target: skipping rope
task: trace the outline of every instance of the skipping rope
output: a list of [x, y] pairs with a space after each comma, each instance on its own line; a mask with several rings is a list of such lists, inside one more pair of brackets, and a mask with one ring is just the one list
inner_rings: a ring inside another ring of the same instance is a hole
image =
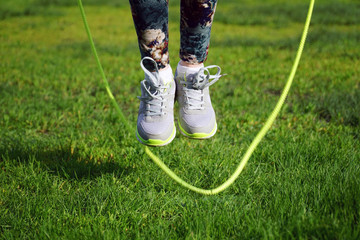
[[[205, 189], [199, 188], [188, 183], [178, 176], [170, 169], [164, 163], [161, 159], [157, 156], [145, 145], [145, 153], [168, 175], [177, 182], [186, 188], [195, 192], [205, 195], [214, 195], [219, 193], [231, 186], [241, 173], [256, 148], [270, 128], [277, 116], [287, 96], [291, 86], [303, 51], [312, 15], [315, 0], [311, 0], [309, 6], [307, 15], [302, 35], [294, 62], [286, 83], [281, 95], [275, 107], [259, 132], [253, 140], [242, 158], [233, 174], [223, 183], [218, 187], [211, 189]], [[93, 53], [106, 90], [117, 113], [121, 121], [129, 131], [134, 132], [132, 127], [129, 123], [115, 99], [110, 89], [109, 84], [98, 56], [92, 36], [87, 22], [85, 12], [81, 0], [78, 0], [78, 3], [82, 17], [83, 22], [88, 36], [91, 47]]]

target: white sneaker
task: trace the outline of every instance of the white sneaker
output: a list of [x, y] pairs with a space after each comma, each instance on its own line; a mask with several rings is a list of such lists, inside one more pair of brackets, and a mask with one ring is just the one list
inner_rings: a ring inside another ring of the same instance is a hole
[[[163, 146], [170, 143], [174, 138], [176, 134], [176, 128], [175, 128], [173, 111], [175, 94], [175, 83], [172, 76], [170, 79], [163, 79], [161, 78], [155, 61], [149, 57], [144, 57], [140, 64], [145, 73], [145, 79], [141, 83], [141, 90], [140, 105], [138, 115], [136, 134], [138, 141], [149, 146]], [[150, 72], [143, 64], [144, 60], [152, 61], [156, 67], [156, 72]]]
[[[206, 139], [211, 137], [216, 133], [217, 127], [215, 112], [212, 106], [208, 88], [217, 81], [223, 75], [220, 75], [221, 69], [219, 66], [213, 65], [196, 69], [182, 66], [179, 64], [176, 71], [175, 78], [177, 86], [176, 91], [176, 97], [180, 107], [178, 124], [182, 134], [188, 137], [196, 139]], [[217, 73], [214, 75], [210, 75], [209, 69], [217, 67]]]

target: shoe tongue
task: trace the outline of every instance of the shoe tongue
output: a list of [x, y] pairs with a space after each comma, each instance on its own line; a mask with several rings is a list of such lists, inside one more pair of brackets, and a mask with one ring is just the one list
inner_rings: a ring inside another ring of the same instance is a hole
[[192, 89], [197, 89], [194, 87], [194, 83], [196, 82], [195, 76], [195, 72], [194, 74], [190, 74], [186, 75], [186, 78], [187, 86]]
[[189, 81], [192, 88], [198, 90], [202, 90], [205, 86], [207, 82], [208, 84], [209, 78], [209, 76], [204, 74], [204, 69], [200, 69], [197, 73], [189, 75]]

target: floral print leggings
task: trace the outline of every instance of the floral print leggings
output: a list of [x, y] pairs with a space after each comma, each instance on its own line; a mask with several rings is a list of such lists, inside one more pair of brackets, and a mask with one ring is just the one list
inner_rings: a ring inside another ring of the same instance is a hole
[[[165, 68], [169, 64], [168, 41], [168, 0], [129, 0], [131, 7], [132, 14], [138, 38], [139, 47], [142, 57], [148, 56], [154, 59], [157, 63], [159, 69]], [[203, 63], [207, 57], [210, 39], [211, 27], [217, 3], [217, 0], [181, 0], [181, 15], [180, 30], [181, 36], [180, 59], [191, 64], [196, 64]]]

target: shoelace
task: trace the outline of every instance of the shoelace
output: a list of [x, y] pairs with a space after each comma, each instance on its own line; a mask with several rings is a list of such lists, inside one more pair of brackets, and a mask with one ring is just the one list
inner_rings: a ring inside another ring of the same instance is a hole
[[[145, 57], [141, 60], [140, 64], [145, 73], [145, 81], [142, 81], [141, 84], [142, 87], [145, 91], [145, 96], [138, 96], [138, 100], [139, 99], [145, 103], [146, 109], [145, 116], [159, 116], [167, 114], [162, 110], [166, 108], [164, 102], [165, 100], [164, 95], [168, 95], [167, 90], [170, 86], [169, 84], [165, 85], [162, 82], [160, 78], [158, 68], [156, 63], [151, 57]], [[144, 66], [143, 61], [148, 60], [155, 64], [154, 65], [156, 70], [153, 74]]]
[[[216, 82], [220, 79], [220, 78], [226, 74], [220, 75], [221, 71], [220, 67], [216, 65], [211, 65], [206, 67], [202, 68], [195, 74], [189, 76], [187, 77], [191, 79], [186, 79], [186, 76], [184, 76], [184, 80], [180, 80], [180, 84], [186, 87], [184, 89], [185, 94], [186, 102], [188, 109], [193, 110], [203, 110], [205, 102], [204, 97], [203, 89], [210, 86]], [[213, 68], [217, 68], [217, 73], [212, 76], [208, 70]]]

